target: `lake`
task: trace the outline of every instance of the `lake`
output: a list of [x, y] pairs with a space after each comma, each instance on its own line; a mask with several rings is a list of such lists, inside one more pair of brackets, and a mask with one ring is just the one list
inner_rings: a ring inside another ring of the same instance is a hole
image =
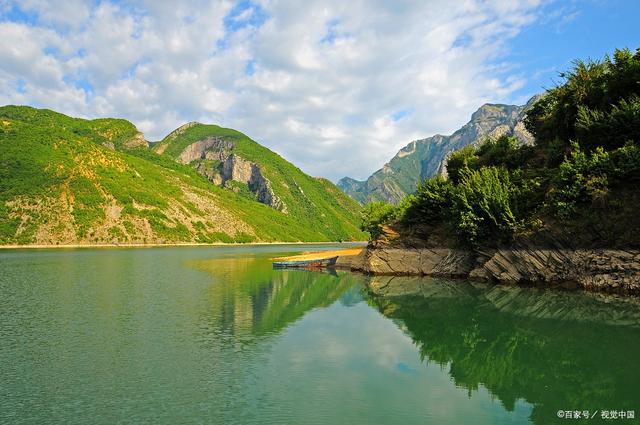
[[[120, 423], [187, 424], [541, 424], [584, 422], [560, 417], [576, 411], [597, 415], [587, 423], [597, 423], [604, 411], [640, 413], [640, 307], [637, 301], [602, 295], [549, 291], [420, 278], [373, 277], [342, 271], [320, 273], [296, 270], [271, 270], [271, 257], [309, 250], [334, 249], [335, 245], [19, 250], [0, 251], [0, 424], [111, 424]], [[366, 289], [370, 279], [381, 289], [374, 294]], [[625, 418], [615, 423], [637, 423], [638, 419]]]

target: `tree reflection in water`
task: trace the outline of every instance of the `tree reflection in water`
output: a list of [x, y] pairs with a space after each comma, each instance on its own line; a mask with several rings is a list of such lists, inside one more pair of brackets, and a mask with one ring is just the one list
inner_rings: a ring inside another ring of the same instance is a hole
[[567, 421], [556, 417], [557, 410], [636, 410], [636, 415], [640, 414], [640, 309], [638, 301], [602, 295], [486, 285], [468, 282], [437, 281], [432, 279], [396, 277], [372, 277], [370, 283], [372, 290], [370, 301], [386, 316], [397, 322], [418, 347], [423, 361], [437, 363], [449, 368], [449, 373], [456, 385], [474, 392], [481, 384], [498, 398], [507, 410], [512, 410], [517, 399], [521, 398], [534, 405], [531, 421], [538, 424]]

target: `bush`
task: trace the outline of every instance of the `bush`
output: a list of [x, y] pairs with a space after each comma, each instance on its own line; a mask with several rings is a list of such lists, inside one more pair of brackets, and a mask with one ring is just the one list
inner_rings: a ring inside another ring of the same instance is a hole
[[516, 152], [519, 150], [519, 145], [517, 137], [502, 136], [495, 140], [488, 139], [477, 148], [477, 156], [479, 156], [483, 165], [487, 165], [511, 167], [518, 165]]
[[465, 174], [461, 182], [456, 188], [452, 211], [455, 227], [461, 242], [473, 245], [493, 239], [504, 239], [510, 237], [516, 229], [517, 221], [511, 207], [513, 188], [509, 178], [509, 174], [506, 170], [494, 167], [484, 167], [477, 171], [471, 171]]
[[457, 151], [452, 152], [447, 159], [447, 174], [450, 181], [454, 184], [458, 184], [460, 181], [464, 172], [470, 170], [479, 168], [477, 153], [475, 146], [469, 145]]
[[367, 204], [363, 209], [361, 215], [362, 222], [361, 223], [360, 229], [369, 233], [372, 240], [380, 236], [382, 229], [382, 225], [386, 224], [397, 218], [396, 209], [394, 206], [384, 202], [378, 201]]
[[401, 217], [403, 222], [407, 224], [416, 224], [420, 223], [429, 224], [433, 224], [443, 220], [451, 206], [453, 197], [454, 187], [451, 182], [440, 177], [436, 177], [426, 180], [419, 184], [416, 194], [401, 203], [398, 209], [398, 216]]
[[629, 141], [640, 142], [640, 98], [636, 95], [632, 95], [629, 100], [623, 99], [613, 106], [610, 111], [594, 110], [584, 106], [579, 107], [576, 123], [576, 136], [582, 146], [587, 149], [594, 149], [600, 146], [610, 149], [619, 148]]
[[452, 183], [457, 184], [461, 181], [462, 175], [466, 172], [481, 169], [479, 168], [489, 166], [502, 167], [511, 170], [521, 167], [527, 163], [534, 155], [535, 151], [532, 146], [520, 145], [518, 139], [512, 136], [502, 136], [496, 139], [487, 139], [477, 147], [470, 145], [452, 153], [447, 162], [447, 174]]
[[577, 143], [573, 143], [573, 152], [561, 164], [557, 175], [554, 180], [553, 188], [549, 197], [549, 205], [553, 214], [562, 219], [569, 219], [576, 214], [582, 205], [588, 205], [592, 208], [605, 207], [609, 193], [616, 186], [628, 184], [632, 181], [640, 179], [640, 148], [630, 143], [621, 148], [609, 152], [600, 147], [591, 153], [584, 152]]
[[621, 148], [615, 150], [610, 153], [610, 157], [612, 163], [610, 167], [616, 182], [619, 183], [633, 183], [636, 181], [640, 180], [640, 147], [636, 144], [628, 143]]

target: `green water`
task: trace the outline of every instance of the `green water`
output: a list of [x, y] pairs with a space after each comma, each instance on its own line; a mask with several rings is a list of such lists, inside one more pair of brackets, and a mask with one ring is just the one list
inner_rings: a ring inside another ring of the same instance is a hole
[[[0, 424], [105, 424], [128, 423], [169, 424], [448, 424], [595, 423], [599, 421], [557, 419], [557, 410], [633, 410], [640, 417], [640, 308], [637, 303], [604, 296], [497, 287], [469, 283], [410, 278], [372, 278], [385, 295], [373, 295], [364, 290], [368, 277], [340, 271], [334, 274], [272, 269], [268, 259], [281, 253], [315, 249], [305, 246], [0, 251]], [[613, 423], [638, 423], [627, 418]]]

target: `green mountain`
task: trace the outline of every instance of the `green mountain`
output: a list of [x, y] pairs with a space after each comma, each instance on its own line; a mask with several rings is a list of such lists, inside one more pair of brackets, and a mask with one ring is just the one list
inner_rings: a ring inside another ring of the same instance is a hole
[[83, 120], [51, 111], [22, 106], [0, 106], [0, 244], [60, 244], [287, 241], [319, 241], [364, 239], [358, 227], [359, 206], [326, 179], [310, 177], [278, 155], [239, 132], [214, 126], [191, 123], [176, 130], [152, 148], [132, 123], [119, 119]]
[[473, 114], [470, 121], [450, 136], [437, 135], [424, 139], [413, 141], [403, 148], [382, 168], [374, 173], [365, 181], [359, 181], [346, 176], [338, 182], [338, 187], [362, 204], [373, 201], [383, 201], [395, 204], [408, 195], [415, 192], [418, 184], [426, 178], [446, 173], [446, 160], [449, 154], [466, 146], [478, 144], [488, 138], [497, 138], [504, 135], [515, 135], [523, 144], [531, 144], [533, 139], [524, 127], [523, 121], [526, 111], [539, 97], [534, 97], [524, 106], [493, 104], [485, 104]]

